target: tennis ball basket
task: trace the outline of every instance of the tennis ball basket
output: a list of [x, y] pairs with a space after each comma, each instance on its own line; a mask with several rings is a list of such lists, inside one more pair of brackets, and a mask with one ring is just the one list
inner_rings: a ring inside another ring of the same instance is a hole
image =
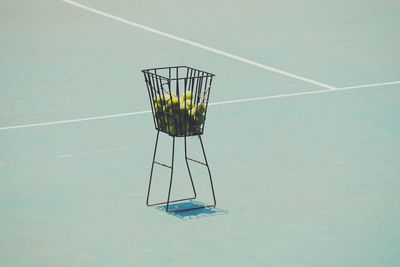
[[[147, 88], [153, 117], [154, 125], [157, 133], [152, 163], [146, 204], [150, 206], [166, 204], [165, 209], [168, 212], [178, 212], [206, 208], [215, 207], [216, 201], [210, 169], [207, 160], [201, 135], [203, 135], [206, 118], [209, 98], [211, 86], [214, 74], [186, 66], [174, 66], [172, 67], [165, 67], [148, 69], [142, 70]], [[174, 160], [175, 138], [183, 136], [184, 142], [186, 164], [193, 191], [193, 196], [189, 198], [170, 200], [173, 176]], [[213, 199], [214, 204], [208, 205], [197, 205], [193, 207], [175, 209], [171, 210], [169, 205], [174, 202], [178, 202], [195, 199], [197, 195], [192, 176], [189, 161], [206, 166], [208, 171]], [[154, 166], [156, 164], [170, 169], [170, 183], [167, 201], [150, 204], [149, 200]], [[166, 164], [156, 161], [157, 148], [160, 131], [172, 137], [172, 152], [171, 165]], [[187, 137], [197, 136], [200, 142], [204, 158], [204, 162], [190, 158], [187, 154]]]

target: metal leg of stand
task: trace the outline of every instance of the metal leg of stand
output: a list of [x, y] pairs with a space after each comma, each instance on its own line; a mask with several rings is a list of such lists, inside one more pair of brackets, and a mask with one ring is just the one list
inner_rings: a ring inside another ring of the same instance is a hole
[[215, 207], [216, 205], [216, 199], [214, 189], [212, 178], [211, 172], [209, 167], [206, 155], [204, 148], [204, 146], [200, 135], [199, 134], [199, 138], [201, 145], [203, 154], [206, 165], [209, 175], [210, 183], [212, 191], [214, 204], [213, 205], [212, 207]]
[[191, 171], [190, 168], [188, 161], [187, 150], [187, 140], [185, 135], [184, 140], [184, 144], [185, 160], [186, 164], [189, 175], [191, 182], [192, 188], [194, 193], [194, 197], [195, 199], [197, 195], [196, 191], [192, 177]]
[[150, 192], [152, 179], [154, 166], [158, 143], [159, 135], [160, 132], [158, 130], [157, 133], [155, 145], [154, 150], [152, 163], [151, 168], [149, 183], [148, 188], [146, 204], [148, 206], [152, 206], [149, 203]]
[[175, 141], [175, 137], [173, 137], [172, 155], [171, 164], [171, 170], [170, 181], [168, 195], [167, 203], [166, 208], [166, 212], [168, 212], [169, 205], [170, 201], [170, 197], [172, 185], [173, 176], [174, 160]]

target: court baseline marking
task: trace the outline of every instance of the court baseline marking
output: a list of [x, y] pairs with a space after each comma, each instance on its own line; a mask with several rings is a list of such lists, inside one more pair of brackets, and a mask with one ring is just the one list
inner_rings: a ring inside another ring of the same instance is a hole
[[69, 0], [60, 0], [63, 2], [74, 6], [94, 13], [114, 20], [146, 31], [150, 32], [184, 43], [188, 44], [192, 46], [206, 50], [210, 52], [224, 56], [235, 60], [241, 62], [263, 69], [288, 77], [328, 89], [335, 89], [335, 86], [330, 85], [308, 78], [284, 71], [280, 69], [270, 66], [253, 61], [215, 48], [192, 41], [184, 38], [161, 31], [138, 23], [116, 16], [82, 4]]
[[100, 154], [109, 153], [122, 152], [136, 149], [133, 147], [117, 147], [119, 148], [114, 148], [98, 150], [96, 151], [86, 152], [82, 152], [69, 154], [57, 155], [56, 158], [68, 158], [78, 156], [85, 156], [93, 154]]
[[[317, 94], [333, 92], [355, 89], [371, 88], [374, 87], [395, 85], [400, 84], [400, 81], [391, 81], [393, 82], [388, 82], [368, 84], [352, 86], [338, 88], [330, 90], [322, 89], [324, 90], [303, 91], [303, 92], [283, 94], [267, 96], [251, 98], [243, 99], [232, 100], [209, 103], [210, 106], [216, 105], [231, 104], [262, 100], [283, 98], [304, 95]], [[151, 113], [151, 110], [144, 110], [146, 111], [141, 111], [99, 116], [74, 119], [55, 121], [36, 123], [12, 126], [0, 127], [0, 131], [3, 131], [15, 129], [36, 127], [43, 126], [72, 123], [87, 121], [99, 120], [138, 115]]]
[[301, 95], [318, 94], [322, 93], [340, 91], [354, 89], [368, 88], [380, 86], [384, 86], [391, 85], [400, 84], [400, 81], [393, 81], [395, 82], [390, 82], [378, 83], [361, 85], [344, 87], [334, 89], [330, 90], [322, 89], [324, 90], [317, 90], [294, 93], [283, 94], [268, 96], [252, 98], [233, 100], [223, 101], [211, 103], [208, 105], [216, 105], [229, 104], [246, 102], [253, 101], [271, 99], [278, 98], [291, 97]]

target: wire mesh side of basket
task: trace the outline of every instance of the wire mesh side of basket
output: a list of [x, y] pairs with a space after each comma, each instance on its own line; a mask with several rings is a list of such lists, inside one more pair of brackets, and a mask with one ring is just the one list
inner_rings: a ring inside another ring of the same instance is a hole
[[212, 81], [214, 75], [208, 72], [203, 71], [185, 66], [168, 67], [143, 70], [145, 81], [147, 86], [154, 123], [156, 130], [164, 132], [175, 137], [199, 135], [203, 134], [206, 118], [209, 98]]

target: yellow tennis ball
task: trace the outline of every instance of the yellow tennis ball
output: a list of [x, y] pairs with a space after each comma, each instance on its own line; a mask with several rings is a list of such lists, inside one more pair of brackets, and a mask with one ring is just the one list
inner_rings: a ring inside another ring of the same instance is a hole
[[163, 101], [161, 96], [160, 95], [156, 95], [158, 96], [155, 96], [154, 101], [156, 103], [162, 103]]
[[173, 136], [176, 134], [176, 130], [175, 126], [171, 125], [168, 127], [168, 133]]
[[172, 99], [172, 104], [174, 105], [179, 104], [179, 98], [177, 96], [173, 96]]
[[193, 117], [195, 117], [197, 112], [197, 109], [198, 108], [194, 107], [189, 110], [188, 111], [189, 115]]
[[190, 91], [185, 91], [183, 95], [181, 96], [184, 98], [188, 100], [191, 100], [192, 98], [192, 92]]
[[200, 113], [204, 113], [206, 110], [206, 104], [204, 103], [202, 103], [198, 105], [198, 110]]
[[161, 105], [159, 102], [155, 102], [154, 104], [154, 108], [155, 112], [157, 112], [161, 111], [162, 106]]
[[179, 105], [179, 98], [175, 96], [172, 97], [172, 98], [167, 101], [169, 102], [166, 102], [168, 107], [169, 108], [170, 108], [174, 105]]
[[180, 109], [181, 111], [186, 109], [186, 106], [184, 102], [182, 100], [180, 103]]

